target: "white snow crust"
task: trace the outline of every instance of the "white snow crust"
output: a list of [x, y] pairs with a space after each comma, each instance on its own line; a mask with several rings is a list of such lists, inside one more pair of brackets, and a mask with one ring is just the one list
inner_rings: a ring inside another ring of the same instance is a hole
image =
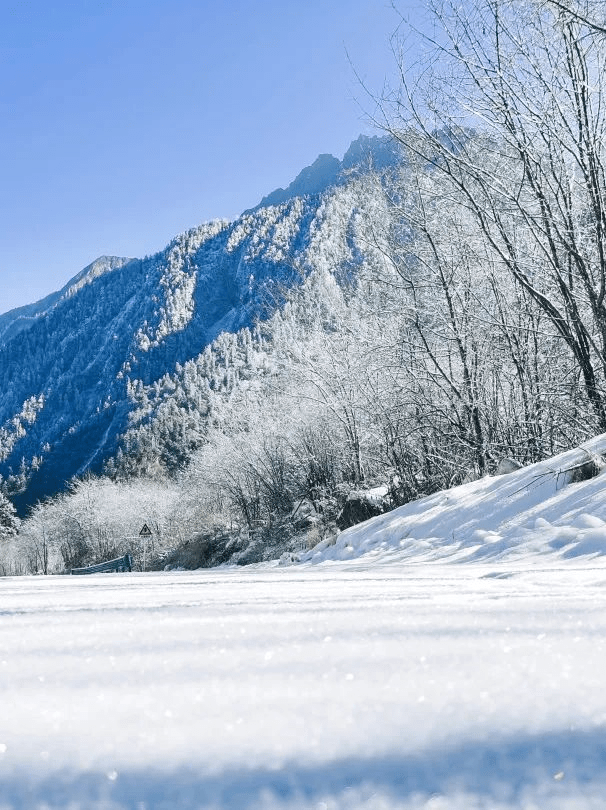
[[312, 551], [306, 563], [285, 567], [272, 564], [191, 572], [0, 578], [0, 810], [479, 810], [595, 810], [606, 807], [606, 586], [604, 476], [564, 486], [563, 471], [584, 454], [577, 451], [540, 466], [470, 484], [410, 505], [343, 533], [336, 544]]

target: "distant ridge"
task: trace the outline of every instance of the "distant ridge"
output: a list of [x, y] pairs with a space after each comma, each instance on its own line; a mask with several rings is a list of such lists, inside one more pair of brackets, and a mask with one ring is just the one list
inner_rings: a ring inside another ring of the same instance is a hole
[[72, 295], [83, 286], [104, 274], [127, 264], [131, 259], [122, 257], [110, 256], [100, 256], [76, 275], [60, 290], [52, 293], [36, 302], [13, 309], [0, 315], [0, 345], [6, 342], [24, 330], [28, 329], [36, 319], [48, 312], [61, 300]]

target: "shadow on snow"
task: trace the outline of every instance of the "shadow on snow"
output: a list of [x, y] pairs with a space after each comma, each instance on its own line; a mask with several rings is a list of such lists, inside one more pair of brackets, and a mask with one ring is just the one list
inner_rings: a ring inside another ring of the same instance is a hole
[[[35, 806], [67, 807], [80, 802], [89, 807], [108, 803], [112, 808], [132, 808], [136, 810], [215, 808], [247, 810], [293, 804], [315, 807], [321, 800], [340, 801], [352, 791], [362, 800], [377, 794], [396, 803], [436, 795], [469, 795], [513, 804], [535, 791], [543, 797], [564, 794], [582, 795], [585, 789], [606, 782], [606, 729], [589, 731], [565, 731], [464, 743], [459, 746], [404, 756], [395, 753], [383, 756], [357, 757], [314, 764], [285, 763], [280, 769], [239, 767], [210, 774], [196, 771], [195, 767], [160, 770], [151, 768], [115, 773], [57, 771], [37, 778], [31, 773], [0, 774], [2, 793], [0, 807], [21, 810]], [[209, 758], [208, 752], [202, 752], [205, 765]]]

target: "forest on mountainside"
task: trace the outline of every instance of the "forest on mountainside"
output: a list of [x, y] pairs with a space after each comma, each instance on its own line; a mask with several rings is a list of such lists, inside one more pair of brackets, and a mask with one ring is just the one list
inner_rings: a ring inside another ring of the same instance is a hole
[[106, 463], [102, 475], [75, 478], [67, 491], [37, 504], [20, 526], [5, 572], [63, 570], [132, 550], [143, 522], [152, 528], [151, 564], [158, 568], [258, 561], [292, 554], [332, 534], [349, 522], [495, 471], [504, 457], [526, 465], [606, 431], [606, 153], [604, 92], [606, 32], [599, 22], [599, 6], [590, 0], [475, 0], [465, 5], [437, 1], [429, 3], [441, 34], [411, 67], [401, 55], [401, 85], [378, 100], [378, 122], [402, 151], [397, 166], [365, 173], [334, 196], [325, 192], [323, 205], [332, 209], [333, 222], [345, 216], [349, 226], [333, 230], [343, 242], [335, 245], [323, 230], [308, 267], [299, 268], [294, 254], [280, 256], [303, 281], [280, 291], [280, 306], [269, 318], [218, 336], [199, 354], [152, 381], [128, 375], [128, 395], [132, 406], [117, 454]]

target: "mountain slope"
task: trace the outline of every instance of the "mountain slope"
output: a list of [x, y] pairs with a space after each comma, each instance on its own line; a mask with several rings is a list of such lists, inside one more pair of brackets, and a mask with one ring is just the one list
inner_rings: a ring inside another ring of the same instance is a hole
[[101, 256], [85, 268], [66, 284], [62, 289], [47, 296], [37, 302], [14, 309], [0, 316], [0, 346], [18, 334], [33, 325], [36, 319], [41, 317], [49, 312], [60, 302], [74, 295], [84, 286], [105, 273], [121, 267], [132, 260], [126, 258]]
[[330, 154], [321, 154], [310, 167], [305, 167], [286, 189], [279, 188], [263, 198], [258, 207], [264, 207], [270, 205], [278, 205], [299, 196], [322, 193], [335, 184], [345, 183], [352, 172], [363, 172], [372, 169], [379, 170], [391, 167], [399, 161], [400, 157], [396, 145], [388, 139], [377, 136], [371, 137], [361, 135], [352, 143], [341, 161]]
[[0, 470], [21, 513], [38, 499], [60, 490], [73, 475], [99, 471], [117, 452], [133, 411], [139, 406], [131, 394], [135, 386], [151, 386], [197, 357], [223, 332], [235, 332], [269, 316], [283, 302], [285, 290], [315, 271], [329, 272], [341, 281], [351, 277], [365, 250], [358, 233], [365, 206], [376, 207], [371, 194], [364, 193], [364, 175], [374, 158], [388, 164], [396, 161], [395, 149], [380, 139], [359, 139], [343, 161], [319, 159], [333, 167], [328, 175], [314, 167], [302, 173], [279, 204], [261, 205], [232, 222], [218, 221], [198, 226], [175, 238], [164, 251], [143, 259], [100, 258], [72, 279], [64, 289], [31, 306], [10, 312], [0, 317]]

